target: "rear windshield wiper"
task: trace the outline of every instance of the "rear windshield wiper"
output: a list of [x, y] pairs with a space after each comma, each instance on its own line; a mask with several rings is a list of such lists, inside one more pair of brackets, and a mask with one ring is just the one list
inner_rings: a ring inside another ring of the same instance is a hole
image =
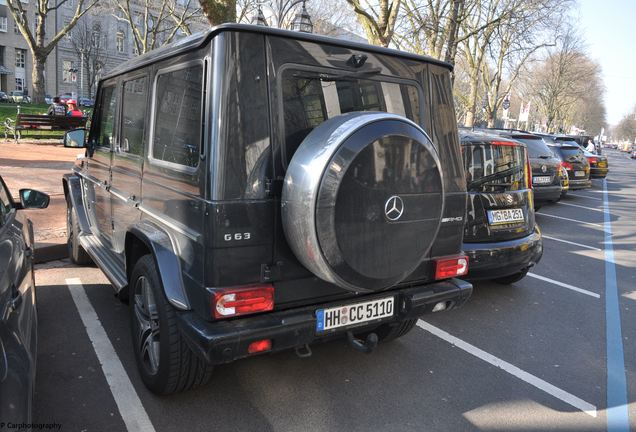
[[523, 165], [517, 165], [511, 168], [492, 174], [488, 175], [477, 180], [472, 181], [468, 183], [468, 189], [471, 189], [477, 186], [483, 185], [491, 182], [495, 180], [503, 178], [516, 174], [524, 169]]
[[346, 79], [355, 79], [371, 77], [376, 75], [381, 72], [381, 68], [374, 68], [372, 69], [356, 71], [328, 72], [321, 72], [317, 74], [312, 74], [294, 73], [294, 78], [298, 78], [314, 80], [318, 79], [325, 82], [336, 81]]

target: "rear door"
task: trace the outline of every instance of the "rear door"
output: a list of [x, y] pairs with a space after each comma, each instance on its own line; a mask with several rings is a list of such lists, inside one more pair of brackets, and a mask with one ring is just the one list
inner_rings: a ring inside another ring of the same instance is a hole
[[148, 97], [149, 79], [146, 74], [124, 77], [121, 90], [123, 94], [121, 108], [119, 133], [114, 144], [113, 155], [111, 167], [111, 203], [113, 226], [113, 249], [118, 252], [123, 252], [125, 239], [126, 229], [131, 224], [140, 219], [140, 213], [136, 206], [140, 202], [141, 194], [141, 181], [146, 132], [147, 116], [149, 101]]
[[462, 151], [468, 191], [467, 216], [464, 237], [464, 242], [488, 242], [509, 240], [526, 236], [534, 230], [534, 216], [525, 146], [519, 142], [478, 138], [463, 138], [462, 143]]

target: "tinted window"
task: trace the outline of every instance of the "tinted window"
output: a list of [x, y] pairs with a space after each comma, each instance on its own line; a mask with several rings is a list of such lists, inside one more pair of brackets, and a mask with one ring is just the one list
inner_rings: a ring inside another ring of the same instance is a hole
[[154, 159], [194, 168], [198, 165], [201, 143], [202, 85], [203, 69], [202, 64], [160, 74], [156, 80], [155, 99], [155, 113], [152, 155]]
[[319, 73], [304, 71], [286, 70], [283, 74], [283, 109], [286, 145], [286, 157], [289, 161], [305, 137], [317, 126], [324, 121], [341, 114], [357, 111], [381, 111], [403, 115], [420, 125], [418, 91], [414, 86], [382, 81], [380, 76], [376, 79], [365, 79], [332, 73]]
[[565, 159], [567, 159], [580, 156], [583, 152], [577, 147], [561, 147], [560, 149], [561, 153]]
[[125, 82], [124, 87], [124, 92], [122, 118], [122, 122], [121, 151], [141, 156], [143, 153], [143, 141], [145, 129], [145, 125], [147, 101], [147, 78], [144, 77]]
[[500, 192], [521, 190], [525, 188], [525, 173], [526, 169], [524, 148], [520, 146], [498, 145], [492, 145], [488, 143], [474, 142], [462, 147], [462, 151], [466, 177], [469, 191], [476, 192]]
[[526, 144], [528, 151], [529, 157], [534, 158], [538, 158], [542, 156], [552, 156], [552, 153], [545, 143], [539, 138], [525, 138], [513, 137], [515, 140], [520, 141]]
[[112, 85], [102, 88], [101, 108], [97, 122], [97, 139], [96, 144], [99, 146], [110, 148], [113, 139], [116, 104], [116, 99], [115, 86]]

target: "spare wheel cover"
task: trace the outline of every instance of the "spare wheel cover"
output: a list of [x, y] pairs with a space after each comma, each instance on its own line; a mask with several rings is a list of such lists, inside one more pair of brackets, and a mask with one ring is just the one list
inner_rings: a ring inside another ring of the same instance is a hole
[[334, 117], [315, 128], [304, 140], [294, 155], [287, 170], [282, 197], [282, 219], [284, 231], [290, 246], [299, 260], [318, 277], [354, 292], [378, 291], [395, 285], [412, 273], [429, 251], [439, 230], [444, 203], [443, 181], [438, 154], [425, 132], [415, 123], [399, 115], [375, 112], [357, 112]]

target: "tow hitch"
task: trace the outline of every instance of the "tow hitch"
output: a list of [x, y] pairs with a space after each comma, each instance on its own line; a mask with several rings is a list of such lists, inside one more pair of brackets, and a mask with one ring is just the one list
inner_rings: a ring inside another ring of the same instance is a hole
[[352, 331], [347, 331], [347, 338], [349, 343], [351, 347], [363, 353], [368, 354], [372, 352], [376, 348], [378, 344], [378, 337], [376, 333], [369, 333], [364, 341], [361, 339], [355, 337]]

